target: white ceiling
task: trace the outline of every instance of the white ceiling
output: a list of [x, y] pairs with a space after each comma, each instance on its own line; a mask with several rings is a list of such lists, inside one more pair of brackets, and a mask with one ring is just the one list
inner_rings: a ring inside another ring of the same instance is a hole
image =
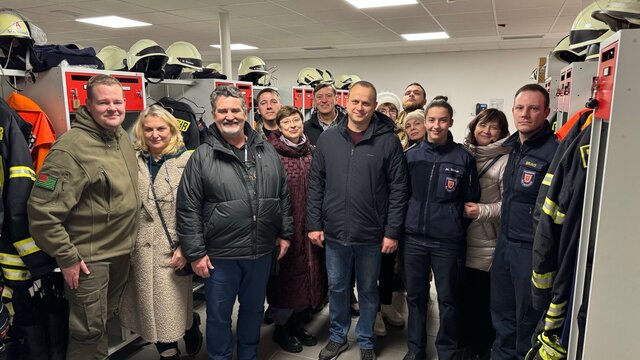
[[[49, 43], [65, 44], [74, 43], [99, 50], [106, 45], [117, 45], [127, 50], [137, 39], [150, 38], [165, 48], [175, 41], [181, 40], [193, 43], [202, 54], [204, 63], [220, 60], [219, 50], [208, 46], [219, 42], [219, 12], [228, 12], [231, 25], [231, 41], [260, 47], [256, 50], [232, 52], [233, 60], [239, 60], [248, 55], [257, 55], [265, 59], [313, 58], [500, 49], [535, 48], [551, 48], [569, 32], [572, 23], [578, 12], [593, 0], [454, 0], [451, 4], [444, 0], [418, 0], [420, 4], [385, 8], [358, 10], [343, 0], [97, 0], [90, 1], [63, 0], [1, 0], [2, 7], [17, 9], [46, 32]], [[75, 18], [100, 16], [117, 15], [154, 24], [147, 27], [124, 29], [113, 29], [75, 22]], [[452, 37], [446, 40], [407, 42], [399, 34], [445, 30]], [[536, 39], [504, 40], [503, 36], [527, 36], [531, 35], [543, 36]], [[334, 47], [329, 50], [303, 50], [309, 47]]]

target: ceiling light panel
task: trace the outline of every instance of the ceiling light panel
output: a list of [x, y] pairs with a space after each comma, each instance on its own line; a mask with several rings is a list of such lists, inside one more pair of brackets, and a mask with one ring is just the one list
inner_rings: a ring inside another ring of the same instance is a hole
[[417, 0], [346, 0], [347, 2], [360, 9], [373, 8], [385, 7], [394, 6], [404, 5], [417, 4]]
[[[240, 43], [236, 43], [238, 44], [231, 44], [230, 47], [231, 50], [250, 50], [259, 49], [256, 47]], [[217, 44], [209, 46], [216, 48], [221, 48], [221, 45]]]
[[404, 34], [400, 35], [407, 40], [412, 41], [429, 40], [444, 39], [448, 39], [449, 35], [445, 32], [429, 32], [427, 33], [420, 33]]
[[134, 27], [149, 26], [153, 24], [148, 23], [125, 18], [117, 16], [106, 16], [102, 17], [85, 18], [75, 19], [76, 21], [90, 24], [95, 25], [113, 28], [125, 28]]

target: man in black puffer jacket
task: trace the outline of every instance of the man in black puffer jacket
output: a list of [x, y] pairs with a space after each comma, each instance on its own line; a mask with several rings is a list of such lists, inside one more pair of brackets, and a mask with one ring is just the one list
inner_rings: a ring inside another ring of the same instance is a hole
[[237, 330], [238, 343], [237, 356], [241, 359], [257, 359], [257, 346], [260, 339], [260, 325], [263, 315], [263, 304], [275, 246], [279, 245], [278, 259], [285, 255], [293, 234], [293, 228], [286, 174], [275, 149], [256, 134], [246, 122], [247, 108], [243, 96], [237, 88], [230, 86], [216, 88], [211, 96], [214, 125], [210, 127], [210, 136], [194, 153], [185, 168], [177, 194], [177, 229], [183, 253], [190, 262], [195, 273], [205, 279], [205, 291], [207, 306], [207, 352], [214, 358], [231, 358], [233, 352], [230, 322], [232, 309], [237, 296], [241, 306], [239, 312]]
[[395, 126], [392, 120], [378, 112], [373, 112], [377, 105], [375, 87], [369, 82], [359, 81], [350, 88], [348, 106], [348, 119], [324, 131], [318, 140], [310, 175], [307, 202], [307, 228], [310, 240], [317, 245], [326, 247], [326, 259], [330, 296], [331, 325], [329, 342], [319, 355], [320, 360], [334, 359], [348, 347], [347, 336], [351, 322], [349, 306], [350, 302], [350, 277], [354, 260], [360, 307], [360, 317], [355, 331], [362, 359], [376, 359], [373, 350], [375, 342], [373, 327], [378, 308], [378, 295], [377, 284], [381, 254], [394, 252], [402, 236], [405, 210], [408, 194], [407, 170], [401, 145], [394, 132]]

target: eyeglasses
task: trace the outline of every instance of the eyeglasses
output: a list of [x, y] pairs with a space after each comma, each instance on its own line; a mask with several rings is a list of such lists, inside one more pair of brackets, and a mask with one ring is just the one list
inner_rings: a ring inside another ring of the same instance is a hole
[[380, 112], [388, 116], [391, 115], [398, 115], [398, 111], [396, 110], [381, 109]]
[[288, 128], [292, 126], [294, 124], [300, 125], [304, 122], [301, 119], [297, 118], [294, 120], [289, 120], [291, 119], [286, 120], [282, 120], [280, 123], [280, 126], [284, 128]]

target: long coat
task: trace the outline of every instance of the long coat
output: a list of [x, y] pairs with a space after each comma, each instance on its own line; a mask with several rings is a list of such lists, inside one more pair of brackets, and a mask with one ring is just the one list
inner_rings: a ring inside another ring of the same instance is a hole
[[[128, 283], [125, 289], [119, 315], [123, 326], [134, 331], [144, 339], [151, 342], [172, 342], [181, 338], [192, 323], [193, 302], [192, 289], [192, 276], [177, 276], [169, 263], [172, 257], [172, 251], [158, 214], [151, 189], [150, 176], [146, 158], [138, 153], [138, 189], [142, 199], [142, 208], [139, 221], [139, 229], [131, 259], [131, 266]], [[178, 157], [167, 159], [159, 170], [153, 185], [167, 226], [174, 242], [178, 240], [176, 232], [176, 192], [184, 168], [192, 152], [185, 152]]]
[[279, 274], [270, 279], [267, 290], [267, 300], [270, 305], [277, 308], [299, 310], [307, 307], [320, 308], [325, 304], [327, 292], [327, 281], [324, 268], [324, 253], [323, 249], [312, 244], [306, 235], [305, 224], [307, 188], [312, 156], [312, 147], [308, 139], [300, 149], [290, 147], [280, 140], [278, 131], [270, 136], [269, 141], [276, 149], [283, 163], [287, 175], [294, 226], [294, 236], [287, 253], [279, 262]]

